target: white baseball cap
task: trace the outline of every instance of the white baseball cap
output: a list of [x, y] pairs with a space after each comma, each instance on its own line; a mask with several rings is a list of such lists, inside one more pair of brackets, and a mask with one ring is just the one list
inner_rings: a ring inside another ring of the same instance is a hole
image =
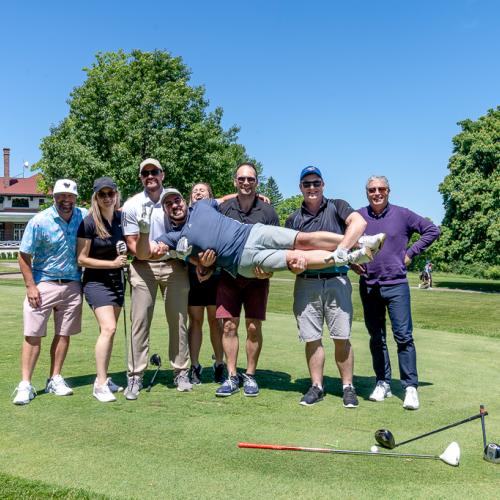
[[60, 179], [56, 181], [53, 190], [53, 194], [59, 194], [63, 193], [72, 194], [78, 197], [77, 186], [75, 181], [68, 179]]
[[176, 189], [171, 187], [169, 187], [165, 189], [161, 196], [160, 202], [162, 205], [167, 196], [173, 194], [177, 195], [183, 199], [185, 199], [184, 198], [180, 192]]
[[141, 173], [144, 167], [148, 166], [146, 165], [151, 165], [163, 171], [163, 169], [159, 161], [153, 158], [148, 158], [141, 162], [141, 163], [139, 167], [139, 173]]

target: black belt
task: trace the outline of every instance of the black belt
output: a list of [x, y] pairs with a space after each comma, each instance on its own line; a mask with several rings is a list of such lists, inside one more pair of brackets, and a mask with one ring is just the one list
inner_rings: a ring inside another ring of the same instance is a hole
[[68, 279], [56, 279], [47, 281], [60, 284], [64, 284], [69, 283], [76, 280]]
[[304, 279], [328, 279], [336, 277], [345, 276], [347, 276], [347, 273], [335, 272], [331, 273], [327, 273], [307, 274], [301, 274], [297, 276], [301, 278]]

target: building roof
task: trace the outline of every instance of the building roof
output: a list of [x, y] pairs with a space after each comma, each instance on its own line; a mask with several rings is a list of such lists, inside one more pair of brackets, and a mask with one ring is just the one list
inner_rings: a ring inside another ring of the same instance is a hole
[[[25, 178], [9, 177], [11, 178], [0, 177], [0, 195], [8, 196], [15, 195], [40, 196], [49, 196], [48, 194], [44, 193], [37, 188], [37, 185], [40, 174], [36, 174], [32, 176]], [[5, 181], [8, 181], [8, 187], [5, 186]]]

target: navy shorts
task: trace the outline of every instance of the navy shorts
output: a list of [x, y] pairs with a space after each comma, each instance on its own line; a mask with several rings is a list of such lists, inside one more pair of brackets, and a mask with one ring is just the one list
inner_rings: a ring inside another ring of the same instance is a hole
[[220, 274], [213, 274], [208, 280], [201, 282], [198, 281], [196, 274], [189, 273], [190, 287], [188, 298], [188, 306], [209, 306], [216, 305], [217, 286], [219, 282]]
[[91, 281], [84, 283], [83, 288], [85, 299], [92, 309], [95, 309], [99, 307], [108, 306], [123, 307], [124, 299], [124, 287], [121, 279], [115, 279], [105, 282], [101, 282]]

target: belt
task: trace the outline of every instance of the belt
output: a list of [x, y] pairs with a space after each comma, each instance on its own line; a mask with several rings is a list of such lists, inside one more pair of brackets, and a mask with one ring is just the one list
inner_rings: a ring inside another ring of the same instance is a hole
[[347, 276], [347, 273], [335, 272], [331, 273], [327, 273], [305, 274], [301, 274], [297, 276], [297, 277], [308, 280], [315, 279], [313, 280], [320, 279], [328, 279], [336, 277], [345, 276]]
[[66, 284], [76, 280], [68, 279], [55, 279], [53, 280], [47, 280], [47, 281], [60, 284]]

